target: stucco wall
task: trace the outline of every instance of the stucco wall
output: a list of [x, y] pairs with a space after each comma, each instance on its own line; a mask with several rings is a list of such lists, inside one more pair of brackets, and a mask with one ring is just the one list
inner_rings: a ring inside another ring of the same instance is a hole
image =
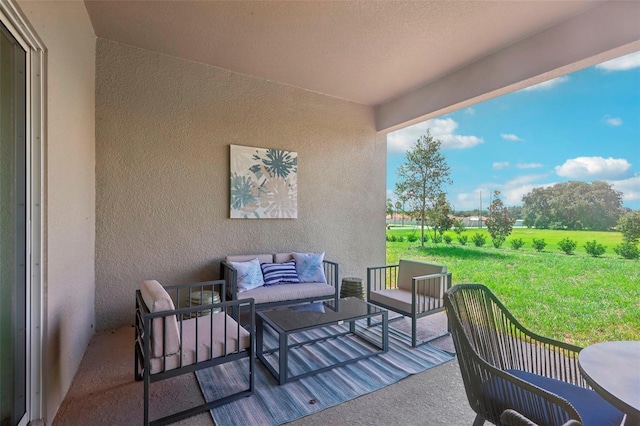
[[[372, 108], [105, 40], [97, 39], [96, 80], [96, 317], [99, 330], [133, 323], [134, 291], [142, 279], [154, 278], [166, 285], [218, 278], [220, 260], [227, 254], [292, 251], [326, 251], [326, 258], [339, 262], [341, 277], [352, 275], [364, 277], [367, 266], [385, 263], [384, 207], [386, 135], [375, 133]], [[229, 144], [291, 150], [298, 152], [298, 220], [229, 220]]]
[[45, 227], [44, 231], [45, 263], [44, 268], [45, 316], [43, 373], [44, 377], [44, 419], [49, 425], [69, 387], [94, 330], [94, 306], [95, 284], [94, 255], [95, 251], [95, 36], [83, 2], [45, 2], [23, 1], [18, 4], [47, 49], [46, 147], [43, 151], [45, 156]]

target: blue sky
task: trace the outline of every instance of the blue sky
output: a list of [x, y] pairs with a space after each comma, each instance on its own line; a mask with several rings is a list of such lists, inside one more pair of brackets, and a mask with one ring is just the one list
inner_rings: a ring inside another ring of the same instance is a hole
[[450, 167], [453, 184], [445, 188], [449, 200], [456, 210], [470, 210], [478, 207], [481, 192], [483, 209], [488, 206], [490, 193], [496, 189], [501, 191], [501, 197], [506, 206], [522, 205], [521, 197], [534, 188], [572, 180], [585, 181], [603, 180], [612, 184], [615, 189], [623, 193], [623, 206], [640, 210], [640, 51], [588, 68], [421, 123], [389, 134], [387, 141], [387, 197], [396, 200], [394, 192], [398, 167], [405, 161], [405, 153], [429, 127], [434, 137], [443, 141], [441, 149]]

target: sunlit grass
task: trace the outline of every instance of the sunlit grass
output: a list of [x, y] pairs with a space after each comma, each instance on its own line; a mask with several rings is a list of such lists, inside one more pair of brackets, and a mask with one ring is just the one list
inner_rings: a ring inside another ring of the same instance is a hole
[[[640, 340], [640, 261], [621, 259], [611, 253], [600, 258], [594, 258], [578, 251], [572, 256], [567, 256], [554, 247], [538, 254], [534, 249], [513, 251], [507, 244], [500, 249], [493, 248], [487, 239], [488, 245], [483, 247], [438, 244], [420, 248], [419, 243], [387, 242], [387, 263], [396, 263], [399, 258], [421, 259], [444, 264], [452, 273], [454, 285], [461, 283], [481, 283], [487, 285], [526, 327], [539, 334], [584, 346], [597, 342], [611, 340]], [[550, 231], [542, 236], [551, 246], [552, 239], [577, 238], [566, 234], [558, 236], [559, 231]], [[583, 241], [595, 239], [604, 244], [618, 244], [612, 237], [607, 242], [596, 233], [584, 233]], [[466, 232], [472, 236], [474, 230]]]

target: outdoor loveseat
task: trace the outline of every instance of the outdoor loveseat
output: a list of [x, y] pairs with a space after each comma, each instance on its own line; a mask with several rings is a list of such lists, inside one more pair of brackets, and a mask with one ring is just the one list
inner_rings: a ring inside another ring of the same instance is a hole
[[337, 302], [339, 296], [338, 273], [338, 264], [324, 259], [324, 253], [290, 253], [239, 255], [227, 256], [221, 264], [220, 273], [220, 278], [227, 282], [227, 299], [234, 300], [254, 299], [256, 309], [333, 299]]
[[[190, 306], [194, 295], [216, 290], [224, 295], [225, 281], [218, 281], [163, 287], [158, 281], [150, 280], [141, 283], [140, 289], [136, 291], [135, 348], [135, 380], [144, 380], [144, 425], [161, 425], [174, 422], [246, 396], [252, 395], [254, 390], [254, 339], [251, 331], [255, 329], [255, 311], [253, 299], [226, 301], [219, 303], [196, 306]], [[203, 404], [150, 422], [150, 384], [162, 380], [229, 362], [237, 361], [248, 357], [247, 386], [217, 400], [207, 401]], [[249, 324], [246, 329], [239, 325], [226, 311], [245, 307], [249, 314]]]

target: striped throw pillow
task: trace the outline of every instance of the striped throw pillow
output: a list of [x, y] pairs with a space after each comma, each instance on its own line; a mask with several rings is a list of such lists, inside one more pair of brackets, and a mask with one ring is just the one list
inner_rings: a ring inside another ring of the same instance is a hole
[[296, 269], [294, 260], [289, 262], [277, 263], [262, 263], [261, 265], [265, 286], [267, 286], [282, 283], [299, 283], [300, 281]]

